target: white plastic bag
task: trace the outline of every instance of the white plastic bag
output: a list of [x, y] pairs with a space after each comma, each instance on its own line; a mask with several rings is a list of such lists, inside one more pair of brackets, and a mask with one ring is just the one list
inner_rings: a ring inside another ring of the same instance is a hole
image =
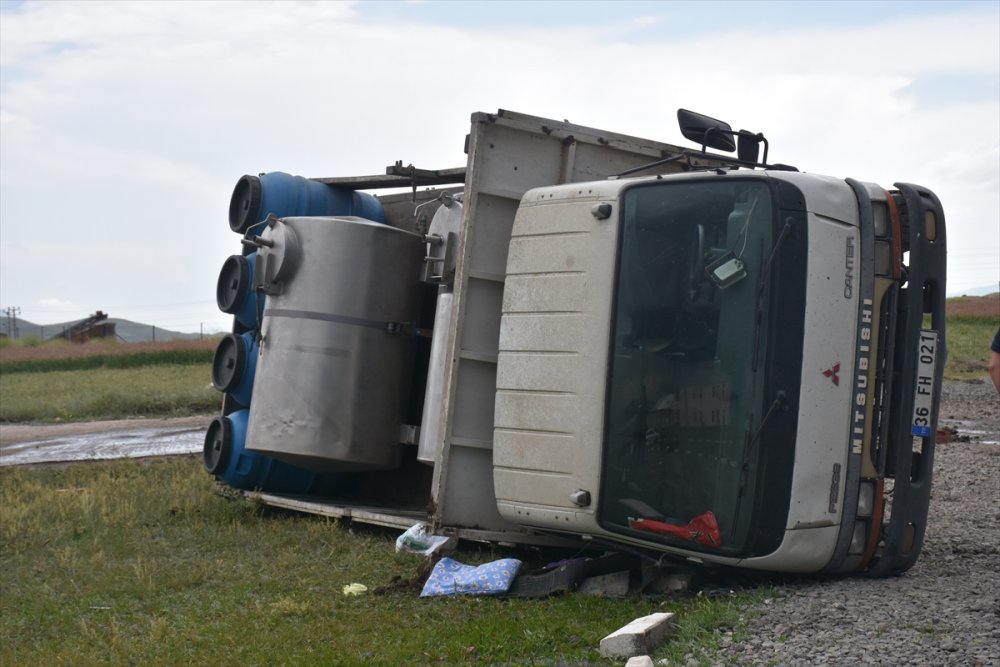
[[423, 555], [430, 555], [447, 545], [451, 547], [454, 543], [454, 538], [433, 535], [429, 533], [427, 524], [419, 523], [412, 526], [396, 539], [396, 552], [406, 551]]

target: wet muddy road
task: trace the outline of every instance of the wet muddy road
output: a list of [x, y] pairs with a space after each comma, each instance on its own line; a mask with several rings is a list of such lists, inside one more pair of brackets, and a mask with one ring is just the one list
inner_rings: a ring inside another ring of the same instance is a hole
[[163, 419], [142, 419], [40, 425], [0, 424], [0, 466], [142, 457], [193, 453], [202, 451], [205, 430], [212, 417], [205, 416]]

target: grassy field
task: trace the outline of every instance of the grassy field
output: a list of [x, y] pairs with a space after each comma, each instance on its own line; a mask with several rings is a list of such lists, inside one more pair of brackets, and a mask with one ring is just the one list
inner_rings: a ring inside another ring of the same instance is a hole
[[1000, 316], [952, 315], [947, 318], [947, 337], [948, 357], [944, 374], [946, 379], [959, 380], [981, 380], [987, 377], [986, 370], [991, 342], [1000, 324]]
[[127, 368], [97, 368], [90, 370], [0, 373], [0, 423], [21, 422], [77, 421], [131, 417], [178, 416], [201, 414], [217, 410], [221, 404], [221, 394], [212, 388], [210, 363], [161, 364]]
[[[621, 664], [599, 658], [599, 639], [637, 616], [664, 610], [680, 612], [679, 636], [655, 655], [683, 665], [686, 655], [715, 644], [725, 630], [739, 631], [741, 607], [765, 595], [766, 589], [718, 598], [691, 597], [673, 601], [635, 596], [619, 601], [570, 593], [542, 600], [478, 598], [420, 600], [418, 587], [396, 587], [380, 595], [344, 596], [342, 586], [358, 581], [371, 589], [414, 576], [423, 558], [394, 552], [395, 533], [348, 525], [311, 516], [276, 513], [245, 499], [228, 499], [216, 494], [199, 461], [190, 457], [0, 470], [0, 665], [190, 664], [229, 665]], [[455, 555], [462, 562], [477, 563], [508, 555], [473, 549]]]
[[61, 342], [38, 345], [22, 344], [0, 347], [0, 423], [70, 421], [134, 417], [181, 416], [217, 411], [221, 403], [221, 395], [211, 387], [211, 362], [217, 340], [132, 344], [98, 341], [80, 345]]
[[988, 361], [990, 344], [1000, 325], [1000, 292], [981, 297], [959, 297], [947, 300], [947, 331], [948, 357], [945, 373], [947, 379], [962, 380], [983, 379], [987, 377], [986, 366]]

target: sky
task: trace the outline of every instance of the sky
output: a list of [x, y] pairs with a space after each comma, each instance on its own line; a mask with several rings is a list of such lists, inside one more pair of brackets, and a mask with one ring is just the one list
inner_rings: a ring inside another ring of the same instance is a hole
[[1000, 2], [377, 2], [0, 2], [0, 308], [19, 308], [21, 317], [40, 325], [82, 318], [96, 311], [180, 331], [228, 331], [232, 320], [215, 306], [215, 286], [223, 260], [240, 249], [227, 220], [230, 192], [241, 175], [278, 171], [313, 177], [377, 174], [396, 161], [431, 169], [464, 166], [463, 142], [472, 112], [507, 109], [686, 146], [676, 126], [676, 108], [692, 109], [767, 135], [771, 161], [793, 164], [805, 171], [880, 183], [912, 182], [931, 188], [943, 202], [948, 226], [948, 294], [999, 286], [1000, 276]]

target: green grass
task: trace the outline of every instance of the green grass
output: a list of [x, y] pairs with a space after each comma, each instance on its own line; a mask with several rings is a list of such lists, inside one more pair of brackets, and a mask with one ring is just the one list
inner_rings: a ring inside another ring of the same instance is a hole
[[37, 347], [43, 344], [43, 342], [40, 337], [32, 335], [17, 339], [13, 339], [5, 336], [0, 338], [0, 349], [23, 347]]
[[[190, 664], [273, 665], [572, 664], [621, 665], [599, 658], [599, 639], [636, 617], [661, 610], [679, 611], [679, 636], [655, 657], [694, 655], [700, 661], [725, 629], [739, 626], [739, 609], [762, 594], [674, 601], [637, 597], [615, 600], [568, 594], [542, 600], [462, 599], [420, 599], [416, 589], [396, 589], [381, 595], [343, 596], [342, 586], [357, 581], [372, 588], [415, 575], [420, 557], [393, 552], [395, 534], [311, 516], [271, 512], [250, 500], [222, 498], [193, 456], [141, 462], [129, 461], [0, 469], [0, 665]], [[504, 555], [486, 549], [462, 551], [455, 558], [472, 564]]]
[[211, 387], [211, 371], [209, 363], [142, 366], [135, 368], [102, 368], [85, 370], [0, 374], [0, 422], [74, 421], [142, 416], [180, 416], [216, 411], [221, 403], [221, 395]]
[[946, 379], [961, 380], [983, 379], [987, 374], [987, 367], [990, 345], [1000, 323], [996, 317], [964, 316], [952, 316], [947, 319], [946, 328], [948, 355], [944, 375]]

